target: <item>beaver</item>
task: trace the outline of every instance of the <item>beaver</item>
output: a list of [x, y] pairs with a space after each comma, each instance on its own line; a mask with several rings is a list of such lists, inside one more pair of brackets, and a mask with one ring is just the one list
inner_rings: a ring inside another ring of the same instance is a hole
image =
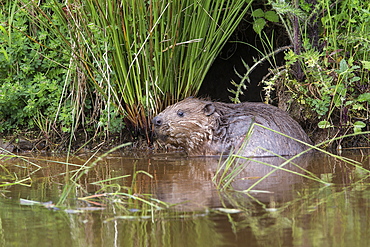
[[[196, 98], [190, 97], [170, 106], [153, 118], [154, 131], [156, 138], [166, 144], [183, 148], [189, 156], [193, 156], [214, 155], [227, 154], [232, 150], [236, 151], [240, 149], [239, 154], [245, 156], [263, 156], [286, 155], [294, 155], [299, 153], [308, 149], [306, 145], [296, 141], [294, 138], [312, 145], [312, 142], [299, 124], [284, 111], [274, 106], [262, 103], [247, 102], [236, 104], [209, 101]], [[280, 132], [291, 137], [289, 138], [268, 129]], [[262, 125], [270, 129], [253, 124], [254, 123]]]

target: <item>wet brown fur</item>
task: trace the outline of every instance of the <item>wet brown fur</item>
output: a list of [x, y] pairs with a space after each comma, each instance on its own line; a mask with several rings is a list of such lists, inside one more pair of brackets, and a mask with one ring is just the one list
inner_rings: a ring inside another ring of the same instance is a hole
[[298, 123], [290, 117], [287, 113], [276, 107], [261, 103], [253, 103], [247, 102], [239, 104], [229, 104], [218, 102], [214, 102], [193, 98], [186, 98], [186, 99], [168, 107], [153, 119], [154, 130], [158, 138], [163, 142], [178, 147], [182, 147], [190, 155], [216, 155], [240, 148], [248, 133], [252, 131], [246, 144], [241, 150], [241, 154], [247, 156], [270, 156], [274, 154], [283, 155], [293, 155], [301, 152], [307, 149], [307, 146], [289, 138], [283, 136], [261, 127], [257, 126], [251, 127], [253, 123], [257, 123], [290, 136], [307, 143], [311, 143], [311, 141]]

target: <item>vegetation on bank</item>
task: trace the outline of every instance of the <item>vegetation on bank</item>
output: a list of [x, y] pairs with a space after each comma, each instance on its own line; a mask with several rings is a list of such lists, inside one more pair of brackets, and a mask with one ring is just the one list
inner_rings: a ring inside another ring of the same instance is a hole
[[1, 25], [3, 49], [1, 55], [1, 77], [0, 119], [2, 123], [0, 132], [38, 128], [47, 136], [72, 134], [79, 129], [94, 134], [102, 133], [106, 134], [118, 132], [125, 128], [135, 131], [140, 130], [148, 137], [151, 117], [164, 107], [181, 98], [196, 94], [208, 69], [224, 44], [245, 14], [249, 6], [244, 0], [234, 1], [175, 1], [171, 2], [159, 1], [76, 1], [66, 5], [55, 0], [49, 0], [38, 2], [26, 1], [8, 1], [2, 7]]
[[[263, 80], [266, 103], [271, 101], [274, 93], [284, 101], [289, 97], [287, 104], [296, 109], [297, 118], [304, 119], [306, 123], [314, 123], [313, 128], [327, 129], [327, 138], [344, 136], [351, 133], [362, 133], [369, 130], [370, 76], [370, 27], [366, 24], [370, 19], [370, 4], [359, 1], [331, 1], [327, 0], [317, 1], [276, 1], [270, 0], [267, 9], [253, 9], [251, 14], [254, 18], [253, 28], [260, 35], [264, 49], [260, 51], [262, 57], [255, 65], [268, 61], [273, 67]], [[283, 26], [290, 41], [290, 47], [274, 47], [272, 38], [264, 31], [273, 23], [277, 26]], [[232, 100], [236, 102], [243, 89], [247, 88], [250, 74], [255, 67], [246, 65], [247, 73], [241, 76], [241, 82], [232, 82], [236, 89], [231, 91], [236, 96]], [[284, 66], [277, 65], [274, 55], [285, 50]], [[369, 145], [369, 139], [368, 134], [363, 145]], [[337, 142], [340, 146], [341, 139]], [[299, 112], [303, 109], [303, 113]]]
[[[243, 17], [250, 16], [255, 19], [251, 24], [265, 45], [261, 52], [261, 60], [275, 64], [273, 54], [280, 49], [272, 42], [273, 36], [267, 34], [266, 29], [282, 25], [292, 45], [290, 49], [285, 49], [285, 65], [274, 67], [264, 79], [266, 101], [270, 100], [273, 90], [287, 90], [293, 101], [304, 107], [306, 119], [323, 128], [339, 130], [341, 135], [351, 131], [359, 132], [369, 129], [370, 75], [370, 31], [367, 24], [370, 20], [370, 7], [367, 2], [345, 0], [338, 2], [328, 0], [312, 1], [248, 1], [243, 0], [203, 1], [134, 1], [78, 0], [68, 4], [53, 0], [37, 2], [26, 0], [4, 1], [0, 7], [0, 133], [14, 135], [20, 132], [38, 133], [35, 137], [51, 142], [62, 141], [69, 144], [81, 132], [85, 141], [93, 137], [105, 138], [124, 129], [135, 133], [139, 132], [150, 140], [150, 118], [167, 105], [190, 95], [196, 95], [208, 70], [224, 45]], [[236, 87], [234, 101], [247, 85], [249, 71], [237, 82], [232, 83]], [[254, 68], [246, 65], [249, 70]]]

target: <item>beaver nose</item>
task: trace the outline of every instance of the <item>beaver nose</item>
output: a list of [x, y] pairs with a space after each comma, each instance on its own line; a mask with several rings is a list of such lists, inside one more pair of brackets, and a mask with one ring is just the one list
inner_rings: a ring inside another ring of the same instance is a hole
[[162, 118], [161, 118], [158, 116], [157, 116], [153, 118], [152, 122], [156, 127], [160, 127], [161, 126], [163, 122]]

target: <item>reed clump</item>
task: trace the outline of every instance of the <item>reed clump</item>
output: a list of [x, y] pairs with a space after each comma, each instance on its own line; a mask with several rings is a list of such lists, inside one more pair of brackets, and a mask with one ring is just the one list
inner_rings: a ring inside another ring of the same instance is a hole
[[[94, 0], [66, 2], [47, 0], [40, 3], [27, 0], [8, 2], [2, 7], [9, 17], [1, 31], [7, 34], [6, 41], [9, 49], [3, 50], [4, 58], [7, 62], [3, 81], [14, 81], [19, 59], [27, 58], [27, 61], [41, 61], [42, 66], [29, 68], [39, 72], [38, 77], [33, 74], [24, 75], [34, 77], [33, 84], [40, 80], [48, 80], [54, 86], [44, 86], [44, 97], [53, 96], [46, 108], [46, 102], [39, 104], [41, 97], [27, 98], [27, 102], [34, 102], [33, 108], [27, 106], [22, 99], [17, 98], [14, 107], [16, 111], [26, 110], [28, 122], [20, 122], [14, 114], [9, 116], [11, 123], [3, 130], [38, 127], [47, 135], [56, 130], [62, 133], [73, 133], [80, 128], [95, 133], [104, 132], [119, 132], [125, 127], [148, 134], [151, 117], [168, 105], [185, 97], [196, 94], [211, 64], [246, 12], [250, 3], [243, 0], [199, 1], [140, 1], [126, 0], [122, 1]], [[17, 61], [14, 53], [7, 52], [15, 45], [31, 47], [33, 58], [24, 53], [20, 54]], [[32, 82], [25, 85], [24, 81], [18, 80], [22, 90], [28, 92]], [[14, 35], [20, 36], [23, 43], [18, 44], [11, 43]], [[51, 77], [50, 68], [61, 70]], [[41, 68], [45, 64], [51, 64], [49, 70]], [[7, 90], [15, 92], [14, 88]]]

